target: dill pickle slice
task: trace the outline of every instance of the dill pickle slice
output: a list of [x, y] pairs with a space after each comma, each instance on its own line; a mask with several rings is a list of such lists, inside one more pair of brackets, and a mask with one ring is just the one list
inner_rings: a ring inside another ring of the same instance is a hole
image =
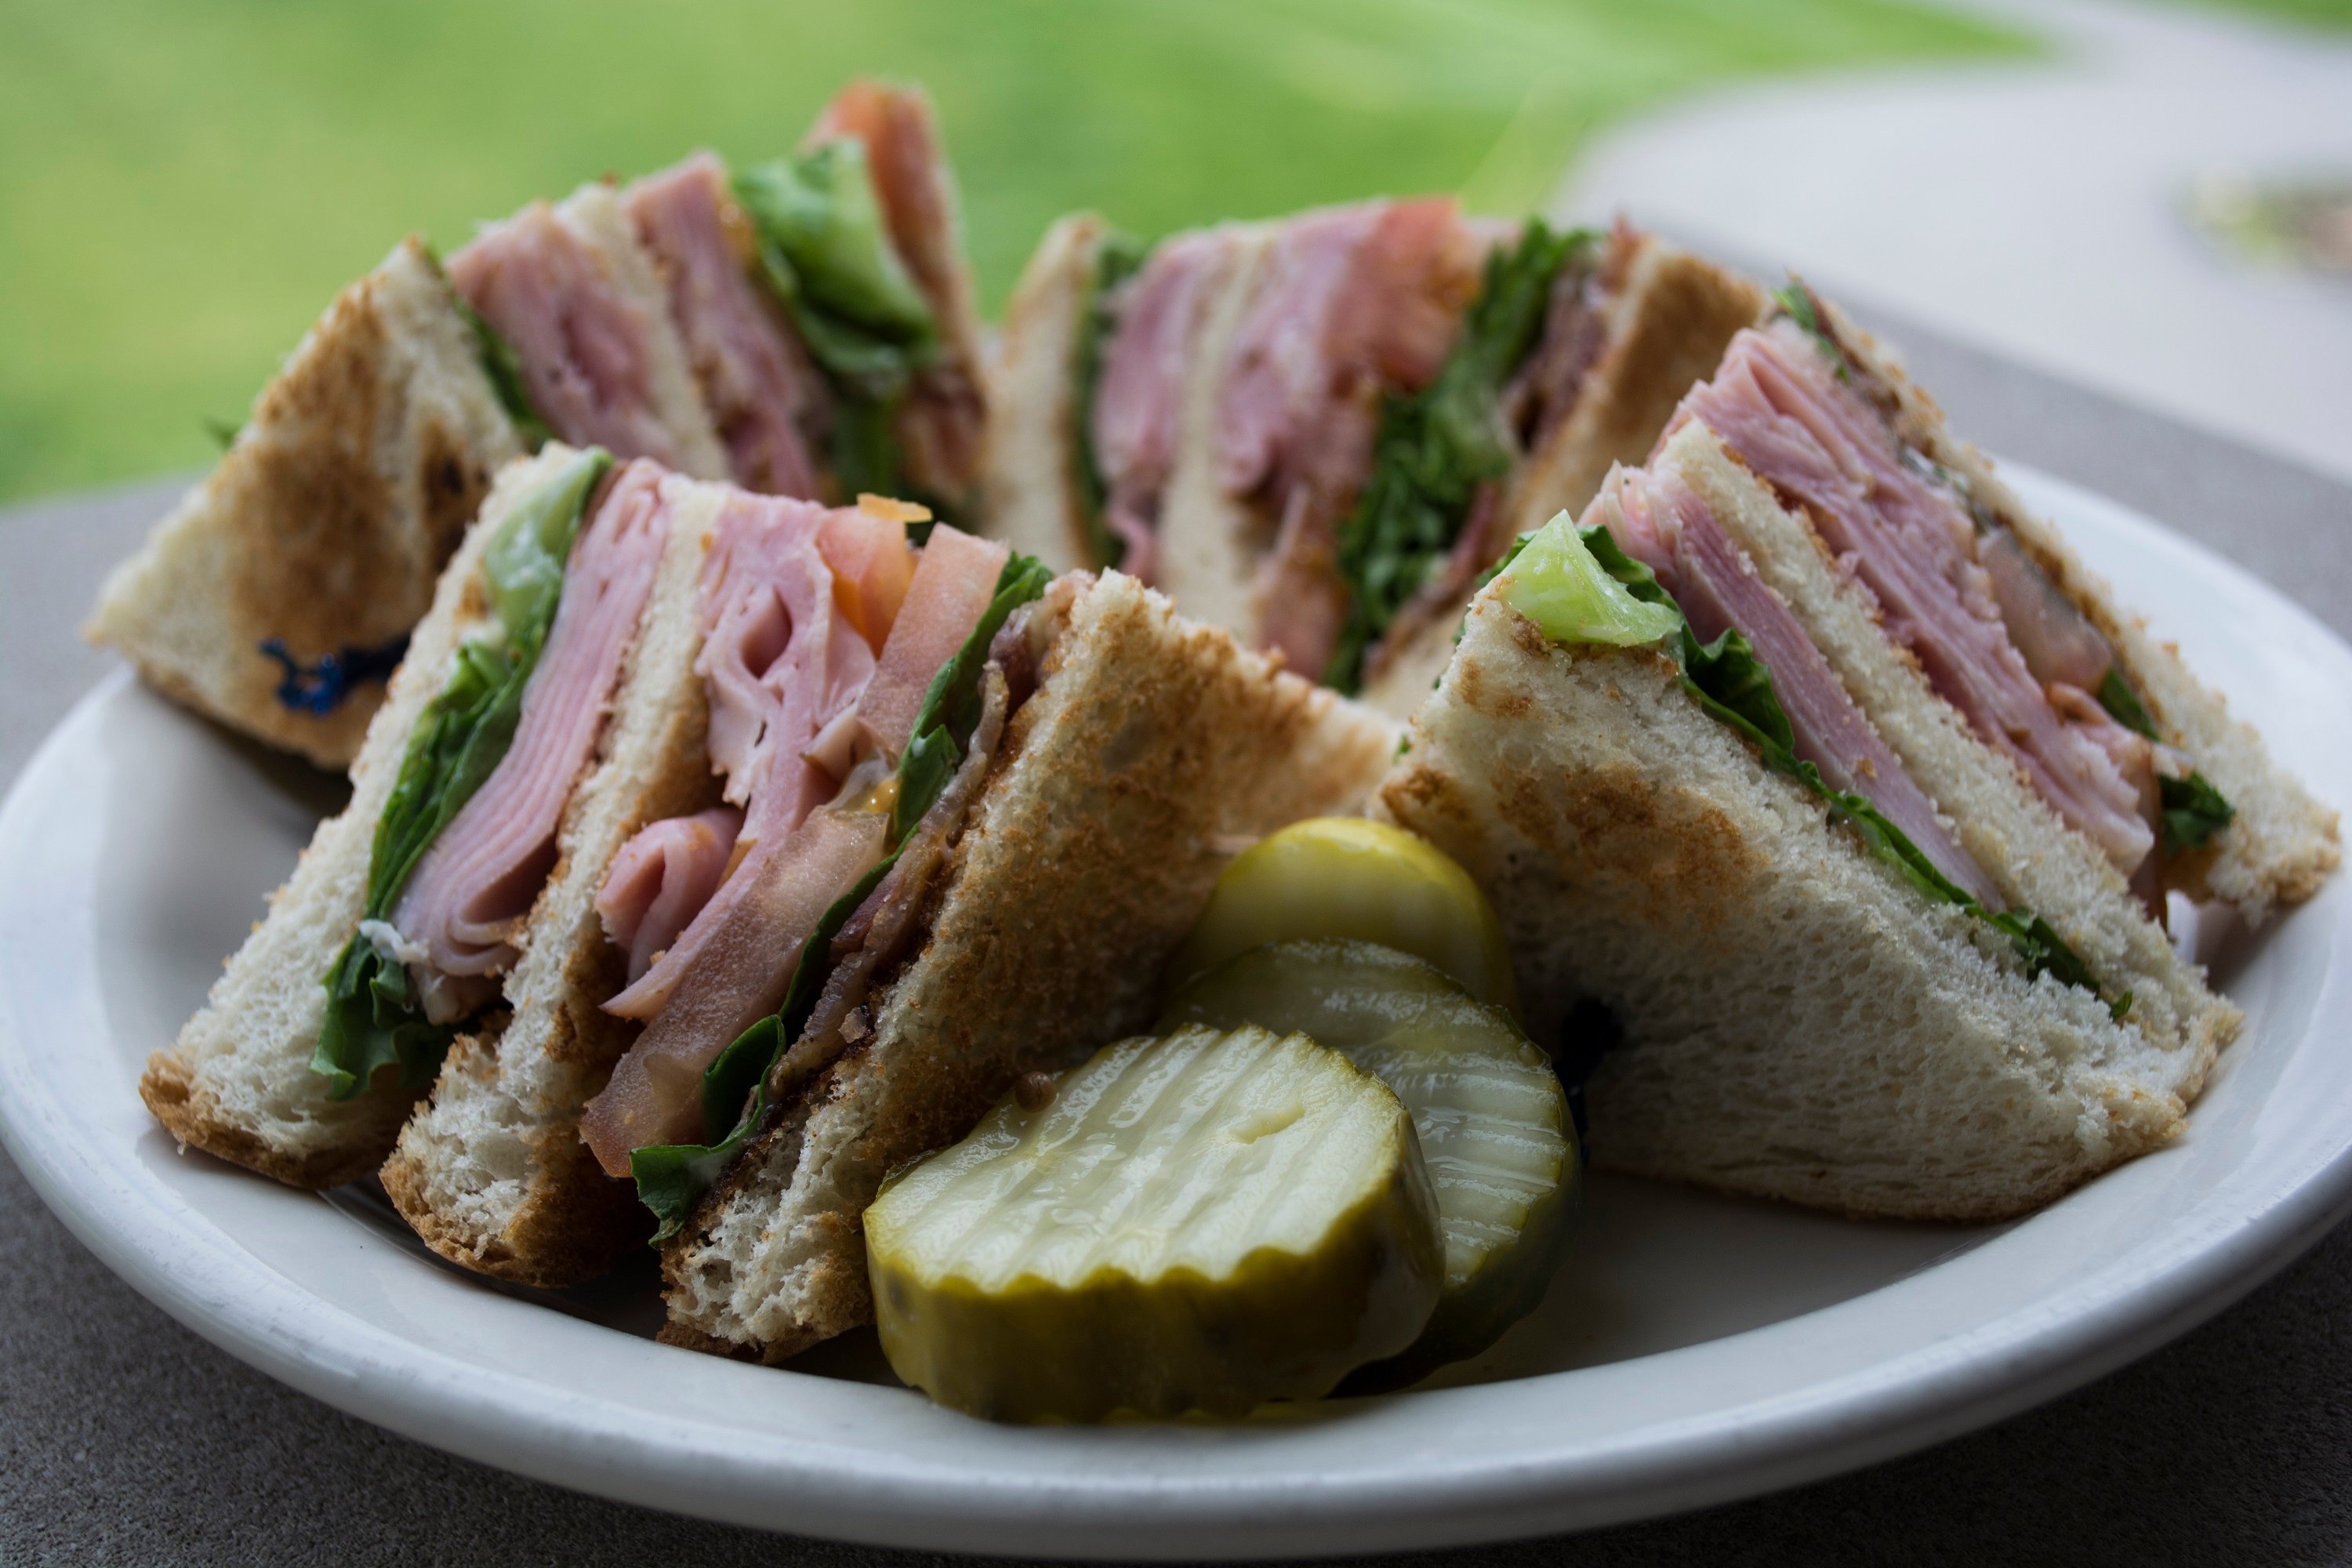
[[1420, 1340], [1402, 1354], [1357, 1373], [1341, 1392], [1370, 1392], [1412, 1383], [1442, 1363], [1477, 1354], [1538, 1304], [1554, 1269], [1579, 1170], [1566, 1097], [1548, 1058], [1502, 1010], [1481, 1005], [1445, 974], [1418, 958], [1360, 941], [1315, 940], [1277, 942], [1243, 953], [1186, 986], [1169, 1003], [1159, 1027], [1257, 1026], [1307, 1035], [1385, 1081], [1411, 1112], [1434, 1190], [1447, 1258], [1444, 1292]]
[[1114, 1415], [1244, 1414], [1268, 1399], [1319, 1397], [1353, 1368], [1400, 1352], [1417, 1339], [1440, 1294], [1444, 1264], [1433, 1194], [1410, 1118], [1392, 1090], [1302, 1035], [1196, 1027], [1117, 1042], [1058, 1078], [1052, 1100], [1032, 1110], [1008, 1096], [961, 1142], [894, 1173], [864, 1218], [880, 1343], [898, 1377], [943, 1404], [988, 1419], [1092, 1421]]
[[1346, 938], [1372, 942], [1417, 956], [1454, 977], [1475, 997], [1517, 1015], [1518, 1000], [1509, 953], [1496, 913], [1474, 880], [1443, 851], [1405, 830], [1361, 818], [1306, 819], [1273, 834], [1237, 856], [1218, 879], [1211, 900], [1168, 969], [1167, 979], [1174, 986], [1255, 947], [1295, 938]]

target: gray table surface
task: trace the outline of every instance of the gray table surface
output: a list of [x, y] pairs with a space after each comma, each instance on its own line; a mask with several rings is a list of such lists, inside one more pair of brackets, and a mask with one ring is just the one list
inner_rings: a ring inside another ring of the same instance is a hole
[[[506, 1475], [381, 1431], [273, 1383], [185, 1331], [108, 1273], [43, 1207], [14, 1168], [0, 1157], [0, 1563], [869, 1563], [915, 1562], [917, 1555], [751, 1532], [611, 1503]], [[1645, 1525], [1433, 1557], [1452, 1563], [2191, 1562], [2352, 1563], [2352, 1225], [2212, 1321], [2147, 1360], [2037, 1411], [1920, 1454], [1790, 1493]], [[1895, 329], [1923, 380], [1980, 444], [2104, 491], [2231, 555], [2345, 634], [2352, 634], [2352, 489], [1915, 330]], [[173, 488], [147, 486], [0, 513], [0, 781], [11, 780], [44, 733], [110, 663], [72, 636], [106, 565], [130, 550]]]

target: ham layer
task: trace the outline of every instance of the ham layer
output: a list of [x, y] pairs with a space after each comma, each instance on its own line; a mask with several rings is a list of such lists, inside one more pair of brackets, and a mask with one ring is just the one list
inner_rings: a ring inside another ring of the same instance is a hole
[[1192, 349], [1217, 280], [1224, 276], [1243, 241], [1233, 230], [1211, 230], [1176, 237], [1157, 247], [1141, 270], [1102, 303], [1114, 316], [1114, 325], [1103, 350], [1094, 404], [1087, 415], [1095, 458], [1104, 481], [1104, 526], [1127, 547], [1119, 569], [1147, 583], [1154, 580], [1160, 506], [1175, 464], [1180, 437], [1184, 383]]
[[673, 319], [687, 347], [695, 374], [728, 451], [732, 478], [743, 487], [767, 494], [814, 499], [819, 494], [819, 471], [803, 430], [821, 420], [826, 395], [822, 383], [791, 331], [749, 276], [754, 244], [747, 221], [730, 198], [724, 168], [715, 156], [702, 153], [674, 168], [636, 182], [625, 197], [632, 218], [667, 279]]
[[624, 470], [573, 546], [551, 631], [524, 692], [517, 730], [500, 763], [438, 836], [413, 873], [394, 912], [393, 924], [405, 941], [422, 946], [433, 973], [425, 976], [428, 997], [442, 976], [483, 976], [506, 970], [517, 956], [511, 941], [555, 862], [561, 815], [590, 758], [657, 568], [668, 529], [658, 468], [640, 459]]
[[[805, 741], [792, 759], [841, 795], [821, 809], [806, 810], [792, 830], [753, 844], [646, 980], [670, 972], [651, 1022], [583, 1118], [583, 1134], [609, 1173], [625, 1174], [630, 1150], [650, 1143], [701, 1140], [700, 1074], [728, 1044], [779, 1005], [811, 932], [828, 908], [888, 853], [889, 793], [852, 788], [810, 762]], [[941, 525], [934, 529], [888, 633], [877, 667], [868, 649], [866, 676], [853, 697], [879, 700], [885, 710], [868, 716], [857, 704], [858, 725], [883, 742], [875, 768], [853, 775], [866, 780], [895, 763], [929, 680], [967, 639], [992, 598], [1006, 549]], [[607, 914], [607, 931], [616, 934], [647, 895], [643, 879], [633, 890], [607, 880], [617, 914]], [[719, 723], [720, 689], [711, 685], [713, 764], [724, 766], [718, 748], [736, 745], [738, 730]], [[761, 796], [754, 790], [744, 831], [748, 838], [761, 813]]]
[[742, 826], [743, 812], [723, 805], [689, 816], [658, 820], [635, 834], [617, 855], [594, 904], [608, 938], [627, 952], [629, 980], [636, 981], [672, 943], [715, 892], [723, 880]]
[[681, 457], [652, 404], [647, 344], [652, 324], [614, 284], [605, 258], [542, 201], [487, 229], [450, 258], [446, 268], [454, 285], [518, 354], [532, 406], [559, 437], [576, 446], [604, 446], [623, 458], [643, 457], [677, 468]]
[[1450, 198], [1423, 198], [1325, 210], [1292, 220], [1274, 237], [1259, 264], [1259, 283], [1228, 348], [1216, 403], [1216, 457], [1220, 485], [1272, 522], [1275, 535], [1255, 584], [1261, 645], [1280, 649], [1293, 667], [1318, 676], [1328, 665], [1349, 607], [1337, 561], [1339, 530], [1371, 466], [1382, 394], [1416, 392], [1434, 377], [1458, 334], [1462, 315], [1476, 290], [1486, 231], [1464, 222]]
[[705, 635], [697, 663], [709, 700], [708, 745], [713, 769], [725, 775], [724, 800], [744, 807], [739, 866], [645, 973], [604, 1006], [618, 1016], [649, 1019], [664, 1005], [689, 965], [793, 829], [832, 793], [835, 781], [802, 755], [822, 729], [854, 703], [874, 670], [874, 649], [838, 611], [833, 572], [818, 545], [829, 517], [825, 509], [805, 501], [739, 496], [730, 500], [717, 525], [699, 599]]
[[2142, 788], [2119, 764], [2135, 739], [2074, 689], [2037, 679], [2005, 625], [1995, 578], [1979, 561], [1976, 527], [1961, 498], [1911, 460], [1886, 423], [1792, 321], [1738, 334], [1714, 379], [1693, 389], [1668, 428], [1701, 420], [1782, 495], [1803, 505], [1830, 551], [1874, 595], [1887, 636], [1915, 655], [1935, 689], [1960, 711], [1981, 738], [2013, 758], [2037, 793], [2069, 826], [2087, 835], [2127, 877], [2147, 858], [2155, 837], [2142, 813]]
[[1996, 890], [1977, 863], [1947, 832], [1931, 803], [1865, 719], [1836, 674], [1783, 601], [1759, 576], [1693, 489], [1672, 477], [1629, 471], [1595, 500], [1584, 521], [1603, 522], [1627, 553], [1651, 568], [1677, 603], [1700, 641], [1711, 642], [1727, 629], [1737, 629], [1769, 668], [1775, 693], [1790, 722], [1797, 755], [1812, 763], [1832, 787], [1863, 795], [1952, 880], [1989, 908], [2001, 907]]

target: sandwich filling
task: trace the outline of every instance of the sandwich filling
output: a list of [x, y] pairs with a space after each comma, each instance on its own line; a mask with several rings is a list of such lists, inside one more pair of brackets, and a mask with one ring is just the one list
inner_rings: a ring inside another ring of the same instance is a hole
[[652, 328], [640, 306], [623, 293], [604, 254], [547, 204], [542, 201], [485, 230], [448, 259], [447, 269], [454, 286], [502, 342], [511, 345], [524, 397], [555, 437], [577, 446], [601, 446], [627, 457], [644, 457], [671, 468], [683, 467], [679, 447], [655, 405], [648, 341]]
[[1603, 243], [1587, 232], [1555, 233], [1538, 221], [1516, 231], [1462, 216], [1449, 199], [1429, 198], [1333, 208], [1286, 220], [1249, 259], [1250, 233], [1229, 228], [1181, 236], [1158, 247], [1140, 268], [1107, 244], [1077, 342], [1076, 491], [1099, 563], [1151, 580], [1162, 502], [1176, 463], [1189, 360], [1219, 285], [1247, 258], [1250, 295], [1214, 374], [1213, 456], [1217, 483], [1253, 522], [1260, 643], [1343, 689], [1355, 690], [1392, 637], [1410, 637], [1457, 602], [1503, 542], [1492, 534], [1502, 486], [1515, 464], [1567, 418], [1605, 342], [1609, 303], [1641, 241], [1625, 228]]
[[591, 756], [656, 573], [669, 525], [653, 464], [631, 464], [592, 509], [591, 496], [612, 465], [608, 455], [593, 450], [575, 456], [503, 520], [483, 552], [478, 585], [488, 613], [458, 648], [446, 685], [420, 714], [373, 837], [362, 919], [324, 980], [329, 998], [311, 1068], [329, 1079], [331, 1098], [345, 1099], [366, 1089], [379, 1068], [396, 1064], [409, 1088], [425, 1085], [464, 1022], [499, 999], [496, 977], [513, 964], [520, 931], [554, 863], [561, 815]]
[[[968, 350], [969, 289], [957, 247], [951, 189], [924, 100], [915, 92], [860, 82], [836, 98], [800, 153], [731, 175], [708, 153], [635, 183], [622, 197], [629, 221], [666, 282], [667, 309], [738, 484], [763, 493], [798, 497], [916, 494], [938, 503], [962, 496], [976, 468], [983, 409]], [[450, 259], [450, 277], [482, 330], [486, 366], [504, 397], [563, 439], [684, 466], [653, 399], [645, 313], [615, 284], [597, 247], [543, 202], [488, 228]]]
[[1039, 563], [950, 527], [934, 527], [919, 553], [905, 538], [909, 510], [877, 502], [846, 512], [765, 501], [724, 517], [705, 584], [702, 670], [710, 708], [709, 749], [731, 805], [644, 828], [618, 858], [597, 903], [610, 938], [628, 951], [639, 976], [607, 1009], [651, 1022], [581, 1119], [583, 1138], [612, 1174], [636, 1174], [641, 1191], [673, 1228], [768, 1110], [861, 1032], [852, 1017], [872, 976], [911, 939], [923, 896], [992, 761], [1024, 659], [990, 649], [1009, 616], [1044, 593], [1048, 575]]
[[[2107, 642], [2043, 573], [2017, 535], [1969, 493], [1965, 481], [1904, 438], [1895, 396], [1837, 344], [1811, 295], [1794, 288], [1783, 293], [1784, 313], [1767, 327], [1739, 333], [1713, 379], [1692, 389], [1667, 431], [1696, 419], [1717, 434], [1757, 475], [1805, 514], [1841, 567], [1871, 594], [1887, 637], [1912, 655], [1935, 689], [1988, 744], [2008, 755], [2059, 819], [2096, 844], [2155, 912], [2162, 912], [2159, 841], [2172, 853], [2200, 845], [2233, 814], [2179, 753], [2162, 745]], [[2175, 827], [2167, 813], [2179, 801], [2187, 819]], [[2184, 808], [2210, 801], [2203, 816]]]
[[[1759, 582], [1698, 496], [1672, 477], [1620, 470], [1594, 500], [1580, 528], [1561, 512], [1540, 531], [1523, 537], [1500, 568], [1499, 595], [1556, 644], [1657, 647], [1677, 665], [1684, 688], [1712, 718], [1734, 730], [1755, 749], [1766, 767], [1801, 784], [1876, 858], [1932, 901], [1955, 906], [2003, 939], [2032, 979], [2042, 973], [2101, 995], [2118, 1020], [2129, 1010], [2130, 994], [2108, 998], [2083, 962], [2047, 922], [2024, 907], [1997, 911], [1989, 905], [1990, 879], [1943, 828], [1927, 797], [1877, 737], [1828, 664], [1777, 597]], [[1754, 592], [1725, 591], [1735, 576], [1753, 584]]]
[[820, 471], [812, 444], [825, 429], [828, 393], [794, 335], [753, 279], [758, 247], [748, 220], [730, 195], [725, 169], [717, 158], [706, 153], [631, 185], [625, 198], [637, 232], [667, 280], [671, 311], [738, 484], [761, 493], [814, 499], [821, 493]]

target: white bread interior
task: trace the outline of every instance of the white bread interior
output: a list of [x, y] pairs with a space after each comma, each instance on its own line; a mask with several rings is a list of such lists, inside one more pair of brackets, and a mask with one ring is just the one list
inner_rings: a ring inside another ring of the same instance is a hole
[[[1487, 535], [1497, 557], [1516, 535], [1537, 529], [1560, 510], [1580, 516], [1613, 464], [1638, 464], [1650, 453], [1675, 407], [1692, 384], [1713, 372], [1736, 331], [1759, 321], [1770, 301], [1758, 284], [1644, 233], [1623, 279], [1603, 306], [1605, 337], [1569, 415], [1518, 468], [1499, 506], [1501, 523]], [[1362, 700], [1402, 719], [1425, 700], [1450, 661], [1456, 630], [1474, 590], [1465, 590], [1457, 601], [1390, 648], [1379, 650], [1361, 693]]]
[[1078, 457], [1075, 427], [1076, 358], [1084, 313], [1091, 307], [1097, 256], [1108, 226], [1098, 215], [1078, 212], [1053, 224], [1026, 265], [1008, 304], [997, 348], [988, 365], [988, 423], [982, 454], [983, 513], [989, 534], [1060, 571], [1094, 567], [1075, 482]]
[[962, 1135], [1019, 1072], [1143, 1027], [1156, 1005], [1160, 968], [1198, 914], [1226, 859], [1249, 839], [1304, 816], [1354, 810], [1381, 774], [1396, 732], [1381, 716], [1283, 673], [1218, 630], [1176, 616], [1164, 597], [1113, 572], [1081, 594], [1044, 663], [1040, 689], [1015, 712], [989, 784], [973, 808], [932, 904], [924, 944], [870, 1000], [874, 1028], [753, 1141], [665, 1255], [672, 1342], [772, 1362], [866, 1321], [871, 1313], [860, 1216], [890, 1167]]
[[1691, 701], [1671, 660], [1654, 649], [1559, 648], [1489, 590], [1474, 602], [1464, 639], [1439, 690], [1421, 710], [1375, 810], [1445, 848], [1481, 882], [1505, 921], [1536, 1037], [1550, 1044], [1573, 1000], [1594, 996], [1616, 1012], [1625, 1035], [1591, 1079], [1591, 1157], [1602, 1167], [1871, 1215], [1983, 1221], [2023, 1213], [2177, 1133], [2205, 1063], [2194, 1047], [2165, 1047], [2112, 1019], [2099, 998], [2045, 975], [2030, 983], [2007, 945], [1954, 907], [1929, 903], [1793, 781], [1768, 772], [1741, 739]]
[[2047, 575], [2078, 605], [2105, 637], [2165, 739], [2183, 751], [2236, 810], [2236, 816], [2201, 853], [2183, 862], [2188, 892], [2231, 902], [2250, 925], [2260, 926], [2282, 907], [2309, 898], [2341, 860], [2337, 816], [2271, 759], [2256, 730], [2230, 715], [2224, 698], [2198, 681], [2174, 647], [2151, 637], [2143, 619], [2120, 603], [2110, 585], [2084, 563], [2054, 526], [2025, 507], [1980, 451], [1950, 433], [1939, 407], [1905, 374], [1899, 357], [1829, 305], [1837, 340], [1894, 393], [1899, 404], [1898, 426], [1906, 438], [1937, 462], [1963, 477], [1970, 492], [2014, 531]]
[[1979, 742], [1959, 713], [1934, 691], [1916, 659], [1884, 635], [1864, 588], [1840, 573], [1803, 517], [1786, 510], [1706, 426], [1693, 423], [1675, 434], [1652, 466], [1686, 481], [1796, 617], [1914, 780], [1938, 806], [1958, 840], [1998, 886], [2007, 906], [2023, 904], [2047, 919], [2111, 994], [2134, 996], [2126, 1021], [2164, 1049], [2187, 1051], [2197, 1063], [2196, 1082], [2241, 1023], [2239, 1010], [2207, 989], [2200, 971], [2179, 958], [2163, 929], [2148, 918], [2108, 858], [2092, 841], [2064, 826], [2011, 761]]
[[290, 1184], [322, 1189], [371, 1173], [387, 1154], [415, 1098], [390, 1074], [346, 1101], [329, 1100], [326, 1079], [309, 1068], [326, 1010], [323, 978], [355, 930], [364, 907], [373, 835], [418, 718], [446, 683], [457, 646], [488, 613], [478, 572], [481, 554], [502, 519], [574, 454], [552, 442], [537, 458], [517, 461], [499, 472], [485, 507], [439, 580], [431, 611], [418, 626], [352, 772], [352, 796], [343, 812], [321, 823], [288, 882], [270, 897], [267, 917], [227, 962], [223, 974], [172, 1047], [152, 1055], [139, 1088], [146, 1105], [179, 1141]]
[[654, 413], [677, 445], [676, 468], [702, 479], [726, 479], [730, 472], [725, 449], [693, 375], [690, 357], [672, 319], [669, 294], [656, 262], [645, 247], [620, 193], [610, 184], [596, 182], [583, 185], [554, 209], [556, 217], [600, 256], [614, 290], [643, 321], [649, 403]]
[[658, 571], [600, 741], [598, 759], [567, 806], [559, 835], [559, 861], [530, 915], [517, 964], [504, 984], [512, 1016], [503, 1028], [459, 1037], [452, 1047], [429, 1101], [415, 1111], [381, 1173], [387, 1194], [421, 1237], [445, 1258], [499, 1278], [556, 1288], [601, 1275], [626, 1247], [642, 1241], [650, 1225], [629, 1184], [607, 1177], [578, 1136], [577, 1121], [639, 1027], [600, 1008], [626, 982], [625, 959], [606, 939], [593, 903], [614, 856], [642, 826], [714, 805], [719, 788], [705, 752], [706, 702], [695, 665], [701, 645], [699, 580], [719, 514], [731, 490], [696, 484], [676, 492]]
[[276, 696], [282, 671], [259, 648], [273, 637], [306, 664], [348, 647], [374, 648], [406, 634], [432, 604], [434, 581], [489, 488], [491, 475], [522, 448], [478, 361], [474, 337], [429, 251], [413, 237], [336, 299], [257, 398], [244, 426], [221, 461], [154, 529], [143, 548], [110, 574], [85, 634], [124, 653], [155, 689], [207, 716], [330, 768], [349, 766], [385, 690], [366, 681], [324, 715], [291, 709]]
[[[1221, 274], [1202, 286], [1208, 299], [1187, 358], [1176, 450], [1158, 522], [1159, 559], [1155, 584], [1190, 617], [1231, 630], [1245, 646], [1260, 642], [1259, 565], [1272, 535], [1220, 481], [1216, 433], [1217, 403], [1234, 336], [1262, 282], [1274, 230], [1270, 226], [1232, 226], [1235, 242], [1220, 251]], [[1321, 671], [1305, 671], [1307, 679], [1319, 678]]]

